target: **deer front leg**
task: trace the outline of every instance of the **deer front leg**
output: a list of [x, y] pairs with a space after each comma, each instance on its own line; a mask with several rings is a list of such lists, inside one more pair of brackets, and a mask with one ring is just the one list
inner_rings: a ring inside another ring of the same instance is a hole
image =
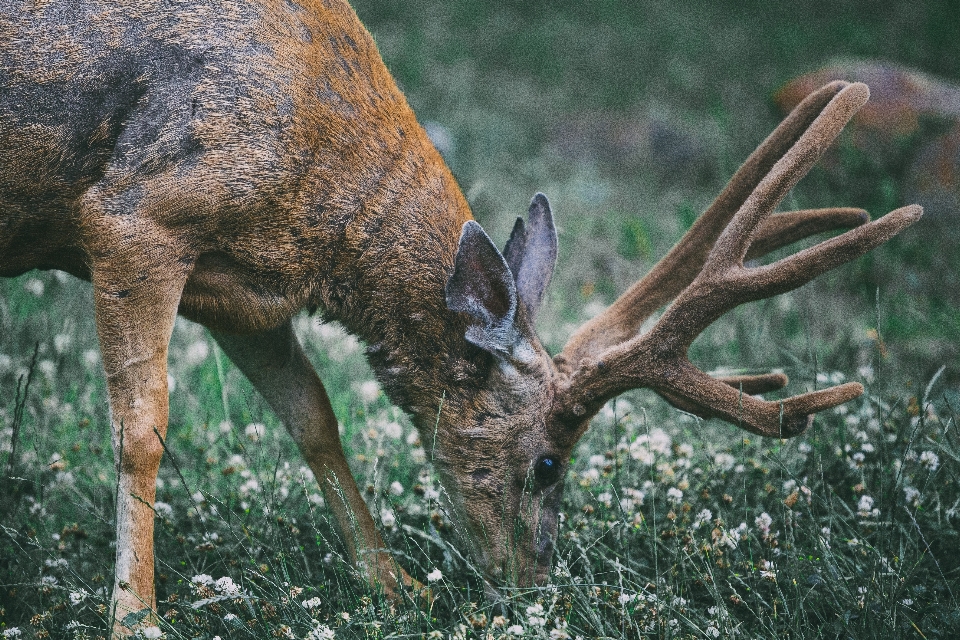
[[112, 438], [118, 477], [116, 528], [116, 564], [113, 597], [113, 634], [115, 638], [131, 634], [139, 627], [152, 625], [155, 621], [154, 560], [153, 538], [156, 479], [163, 449], [157, 434], [165, 438], [168, 416], [167, 351], [186, 274], [182, 263], [174, 260], [175, 267], [165, 264], [151, 264], [136, 255], [137, 250], [124, 247], [128, 259], [114, 257], [93, 267], [95, 316], [111, 406]]
[[383, 590], [391, 598], [399, 598], [398, 584], [413, 585], [413, 581], [388, 552], [351, 473], [341, 445], [337, 421], [324, 387], [294, 334], [291, 322], [277, 328], [254, 335], [233, 335], [214, 332], [213, 336], [230, 358], [255, 386], [287, 428], [318, 481], [326, 500], [333, 512], [352, 560], [365, 575], [371, 587]]

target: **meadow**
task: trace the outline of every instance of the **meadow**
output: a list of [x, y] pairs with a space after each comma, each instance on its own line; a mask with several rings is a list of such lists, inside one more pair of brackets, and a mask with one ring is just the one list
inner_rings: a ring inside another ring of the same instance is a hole
[[[797, 291], [733, 310], [694, 343], [690, 357], [705, 370], [784, 371], [791, 377], [790, 394], [851, 380], [865, 384], [864, 397], [817, 416], [809, 432], [788, 441], [757, 438], [719, 421], [703, 421], [672, 408], [652, 393], [632, 392], [605, 407], [578, 448], [568, 478], [554, 572], [545, 586], [506, 592], [503, 607], [485, 601], [480, 576], [458, 540], [426, 448], [408, 419], [388, 403], [363, 358], [363, 346], [335, 325], [304, 314], [296, 319], [297, 331], [324, 382], [341, 423], [348, 459], [395, 556], [434, 596], [427, 606], [412, 592], [406, 604], [390, 604], [356, 577], [314, 479], [276, 418], [201, 326], [179, 319], [170, 356], [171, 424], [158, 483], [156, 532], [159, 626], [145, 637], [186, 638], [945, 638], [960, 637], [960, 367], [959, 211], [928, 211], [922, 221], [884, 246]], [[960, 15], [949, 2], [805, 4], [738, 2], [374, 2], [353, 3], [420, 118], [452, 167], [480, 222], [500, 246], [535, 190], [549, 195], [560, 230], [560, 264], [539, 317], [540, 336], [555, 353], [574, 328], [603, 308], [666, 252], [779, 119], [770, 95], [787, 80], [842, 56], [894, 60], [960, 82]], [[93, 325], [89, 285], [59, 272], [35, 272], [0, 282], [0, 638], [104, 638], [113, 576], [115, 479], [104, 381]], [[833, 155], [794, 189], [782, 207], [863, 206], [876, 217], [904, 203], [902, 179], [914, 150], [945, 123], [932, 120], [890, 145], [867, 150], [845, 134]]]

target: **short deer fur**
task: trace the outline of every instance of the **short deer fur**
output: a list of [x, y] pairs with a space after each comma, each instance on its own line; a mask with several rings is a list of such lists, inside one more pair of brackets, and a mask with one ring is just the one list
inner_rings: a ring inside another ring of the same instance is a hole
[[[830, 83], [804, 100], [736, 173], [729, 185], [663, 261], [603, 313], [579, 329], [555, 358], [546, 353], [532, 326], [557, 258], [556, 233], [547, 199], [538, 193], [501, 254], [474, 220], [458, 186], [388, 73], [370, 36], [345, 1], [188, 0], [172, 10], [152, 1], [84, 1], [15, 7], [6, 1], [0, 15], [0, 276], [16, 276], [32, 269], [60, 269], [92, 282], [97, 329], [110, 398], [119, 479], [114, 634], [131, 633], [119, 621], [131, 612], [155, 608], [152, 503], [168, 420], [167, 349], [177, 312], [204, 325], [281, 418], [317, 477], [355, 562], [370, 583], [391, 593], [412, 580], [390, 557], [351, 475], [326, 392], [292, 331], [291, 317], [303, 308], [317, 308], [366, 342], [370, 363], [389, 398], [408, 413], [429, 444], [463, 537], [491, 585], [543, 581], [554, 546], [564, 473], [572, 449], [602, 404], [631, 388], [649, 387], [680, 408], [702, 416], [716, 416], [757, 434], [786, 438], [804, 432], [813, 414], [861, 395], [860, 384], [848, 384], [771, 402], [751, 395], [786, 385], [784, 375], [715, 379], [698, 370], [685, 356], [691, 341], [720, 315], [742, 303], [786, 292], [876, 247], [919, 218], [919, 207], [904, 207], [870, 223], [861, 209], [829, 209], [770, 214], [869, 97], [865, 84]], [[766, 266], [745, 266], [744, 262], [809, 235], [849, 226], [854, 229]], [[646, 318], [671, 303], [649, 332], [638, 333]]]

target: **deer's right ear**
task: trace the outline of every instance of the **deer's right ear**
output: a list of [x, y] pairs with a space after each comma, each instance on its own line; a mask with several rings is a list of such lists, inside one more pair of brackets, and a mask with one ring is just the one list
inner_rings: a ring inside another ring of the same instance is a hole
[[533, 321], [543, 300], [544, 294], [554, 271], [557, 257], [557, 234], [548, 200], [542, 193], [537, 193], [532, 200], [528, 212], [529, 226], [525, 225], [522, 217], [518, 217], [510, 237], [504, 249], [504, 256], [515, 278], [519, 298], [525, 305], [528, 317]]
[[519, 338], [514, 322], [517, 308], [517, 294], [513, 276], [504, 258], [477, 222], [468, 220], [463, 227], [455, 260], [454, 271], [446, 286], [446, 303], [450, 311], [466, 313], [471, 321], [465, 335], [468, 341], [494, 354], [509, 355]]

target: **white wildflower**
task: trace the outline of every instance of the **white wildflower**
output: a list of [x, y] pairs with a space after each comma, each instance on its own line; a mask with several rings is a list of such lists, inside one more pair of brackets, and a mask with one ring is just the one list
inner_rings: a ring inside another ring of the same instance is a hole
[[240, 595], [241, 591], [239, 586], [235, 584], [231, 577], [225, 576], [217, 580], [214, 585], [215, 589], [224, 595], [231, 596], [236, 596]]
[[311, 609], [319, 607], [321, 604], [321, 599], [318, 597], [314, 597], [304, 601], [300, 604], [306, 609]]
[[380, 392], [379, 384], [373, 380], [369, 380], [354, 385], [354, 389], [362, 402], [366, 404], [370, 404], [374, 402], [378, 399]]
[[90, 349], [85, 351], [84, 352], [82, 357], [85, 365], [91, 368], [95, 367], [99, 364], [100, 360], [100, 355], [98, 350], [94, 349]]
[[82, 590], [74, 591], [70, 592], [69, 597], [72, 606], [76, 606], [84, 601], [88, 594], [86, 591], [81, 589]]
[[597, 481], [600, 477], [600, 473], [597, 469], [593, 468], [589, 468], [582, 473], [581, 477], [584, 483], [589, 484]]
[[62, 354], [68, 349], [72, 342], [72, 336], [66, 333], [62, 333], [55, 336], [53, 341], [54, 343], [54, 349], [58, 354]]
[[139, 633], [140, 636], [149, 640], [155, 640], [163, 637], [163, 634], [159, 627], [155, 626], [150, 626], [140, 630]]
[[188, 346], [184, 355], [184, 359], [187, 365], [192, 366], [197, 366], [206, 360], [210, 352], [208, 341], [200, 339], [195, 341]]
[[394, 440], [397, 440], [401, 438], [403, 434], [403, 430], [400, 424], [395, 421], [391, 421], [384, 425], [383, 431], [386, 436]]
[[714, 458], [715, 465], [724, 471], [728, 471], [733, 468], [736, 460], [731, 454], [723, 452], [717, 454]]
[[691, 527], [696, 530], [704, 524], [709, 522], [712, 518], [712, 512], [708, 509], [704, 509], [698, 513]]
[[157, 516], [165, 518], [171, 518], [173, 514], [173, 510], [171, 505], [165, 502], [161, 501], [155, 501], [154, 506], [154, 510]]
[[771, 562], [762, 558], [759, 563], [760, 573], [761, 578], [775, 581], [777, 574], [775, 565]]
[[191, 577], [191, 583], [197, 586], [204, 586], [208, 587], [214, 584], [214, 580], [211, 575], [205, 574], [199, 574]]
[[383, 508], [380, 513], [382, 525], [388, 529], [393, 527], [396, 523], [396, 518], [392, 510], [388, 508]]
[[246, 426], [244, 432], [248, 439], [254, 442], [259, 441], [264, 436], [266, 428], [264, 424], [260, 423], [251, 423]]
[[537, 603], [526, 608], [526, 612], [528, 617], [528, 624], [534, 627], [543, 627], [546, 623], [546, 619], [544, 616], [544, 609], [541, 603]]
[[645, 464], [653, 464], [654, 460], [654, 454], [658, 453], [665, 456], [669, 456], [671, 452], [672, 441], [670, 437], [666, 432], [659, 428], [654, 428], [647, 434], [641, 434], [630, 446], [631, 457]]
[[43, 281], [36, 278], [31, 278], [24, 282], [23, 287], [25, 291], [32, 294], [37, 297], [41, 297], [44, 293], [45, 289], [45, 285]]
[[56, 372], [56, 364], [51, 360], [45, 359], [40, 361], [37, 365], [37, 367], [42, 374], [48, 379], [52, 379]]
[[564, 621], [562, 625], [554, 628], [550, 630], [549, 637], [553, 640], [568, 640], [570, 637], [569, 633], [566, 630], [566, 624]]
[[908, 504], [915, 506], [919, 503], [919, 499], [922, 493], [917, 489], [913, 487], [909, 486], [905, 486], [903, 490], [905, 495], [905, 499]]
[[675, 487], [670, 487], [667, 492], [667, 501], [674, 504], [678, 504], [682, 501], [683, 497], [683, 492], [679, 489]]
[[389, 490], [392, 495], [399, 496], [404, 493], [404, 487], [399, 481], [395, 481], [390, 484]]
[[320, 624], [317, 621], [315, 628], [310, 631], [306, 637], [306, 640], [333, 640], [336, 636], [335, 631], [326, 625]]
[[858, 505], [858, 514], [862, 517], [869, 517], [873, 508], [874, 500], [870, 495], [862, 495], [859, 500]]
[[0, 634], [5, 638], [18, 638], [22, 636], [22, 631], [17, 627], [11, 627], [0, 632]]
[[428, 582], [435, 582], [441, 580], [443, 576], [441, 571], [439, 569], [435, 569], [429, 573], [426, 577]]
[[755, 524], [760, 531], [765, 535], [769, 534], [772, 523], [772, 517], [767, 513], [763, 511], [755, 520]]
[[509, 635], [520, 636], [524, 635], [524, 629], [520, 624], [516, 624], [507, 628], [506, 633]]
[[930, 471], [935, 471], [939, 465], [939, 457], [934, 451], [925, 451], [920, 454], [919, 459], [920, 463]]

